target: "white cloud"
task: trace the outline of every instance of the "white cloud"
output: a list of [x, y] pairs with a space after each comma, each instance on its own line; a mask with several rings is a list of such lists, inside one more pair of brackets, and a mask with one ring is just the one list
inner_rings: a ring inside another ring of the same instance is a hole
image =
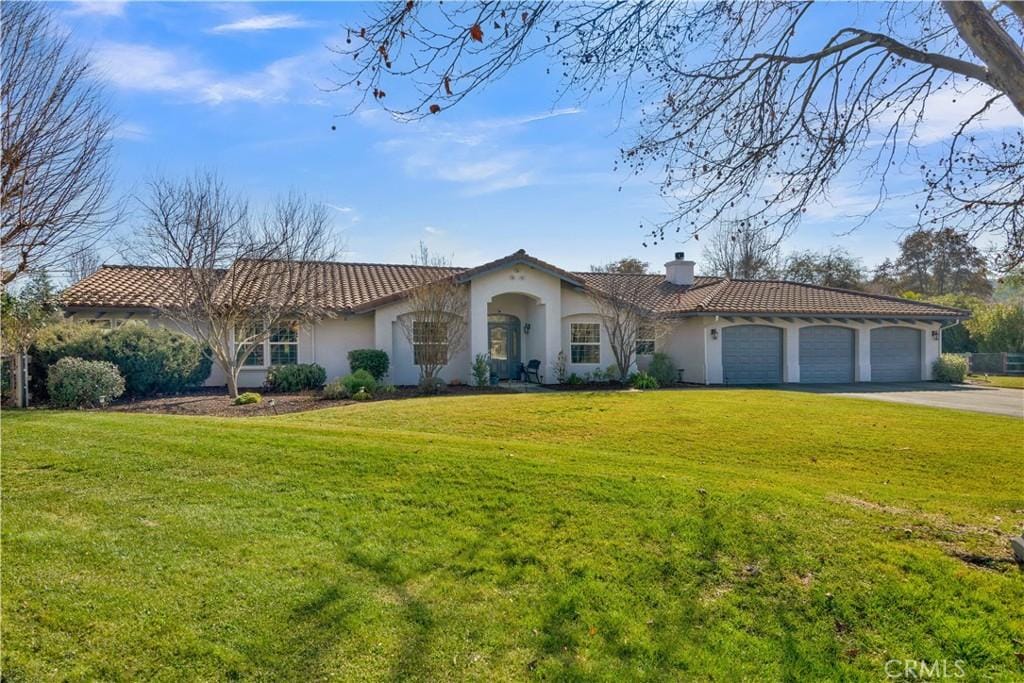
[[208, 30], [209, 33], [249, 32], [284, 29], [305, 28], [315, 26], [315, 22], [310, 22], [292, 14], [259, 14], [241, 20], [219, 25]]
[[135, 141], [141, 141], [149, 138], [150, 133], [147, 127], [140, 124], [128, 122], [122, 122], [113, 129], [112, 134], [113, 138]]
[[303, 55], [277, 60], [258, 71], [235, 75], [221, 74], [196, 63], [191, 59], [175, 52], [143, 44], [106, 42], [98, 45], [93, 49], [94, 61], [99, 73], [117, 87], [127, 90], [173, 93], [188, 99], [213, 105], [236, 101], [266, 102], [283, 101], [298, 82], [306, 82], [307, 57]]
[[[451, 122], [438, 118], [399, 123], [399, 129], [410, 133], [387, 140], [379, 146], [385, 151], [402, 157], [402, 166], [410, 176], [429, 178], [462, 185], [464, 194], [471, 196], [536, 185], [541, 181], [540, 167], [548, 164], [553, 153], [550, 145], [539, 148], [518, 146], [509, 141], [526, 125], [549, 119], [580, 114], [584, 111], [574, 107], [507, 117], [479, 119], [467, 122]], [[377, 109], [360, 110], [356, 120], [373, 127], [394, 130], [396, 120]], [[556, 174], [565, 173], [560, 167]]]
[[424, 232], [429, 235], [436, 236], [444, 235], [446, 231], [440, 228], [428, 225], [424, 227]]
[[126, 0], [80, 0], [73, 3], [72, 7], [67, 13], [71, 15], [82, 15], [117, 16], [123, 16]]

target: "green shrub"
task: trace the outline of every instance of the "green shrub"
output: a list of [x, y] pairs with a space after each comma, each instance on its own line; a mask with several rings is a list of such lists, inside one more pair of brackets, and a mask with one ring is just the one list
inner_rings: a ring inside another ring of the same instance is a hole
[[73, 357], [65, 357], [50, 366], [48, 373], [48, 391], [51, 404], [57, 407], [91, 407], [103, 404], [122, 395], [125, 390], [125, 382], [117, 367], [110, 363], [102, 361], [91, 361]]
[[614, 364], [609, 365], [605, 371], [608, 380], [616, 382], [620, 381], [621, 375], [619, 368], [617, 364], [613, 363]]
[[394, 394], [397, 390], [395, 385], [389, 383], [385, 384], [378, 385], [377, 394], [390, 395]]
[[126, 395], [139, 397], [180, 391], [188, 387], [201, 385], [210, 374], [212, 362], [200, 343], [190, 336], [141, 323], [128, 323], [120, 327], [110, 330], [83, 324], [64, 324], [47, 327], [40, 332], [30, 350], [31, 361], [32, 391], [38, 396], [46, 396], [47, 369], [61, 358], [70, 357], [109, 362], [117, 366], [124, 379]]
[[659, 386], [665, 387], [674, 384], [677, 378], [677, 370], [671, 358], [668, 354], [661, 352], [655, 352], [647, 368], [646, 373], [655, 379]]
[[337, 379], [325, 385], [322, 394], [322, 398], [329, 400], [340, 400], [350, 398], [351, 394], [348, 389], [340, 379]]
[[584, 379], [579, 376], [575, 373], [571, 373], [564, 382], [570, 385], [580, 385], [584, 383]]
[[235, 398], [233, 402], [234, 405], [246, 405], [259, 403], [262, 399], [262, 396], [256, 392], [244, 392]]
[[593, 370], [589, 375], [589, 379], [595, 382], [604, 382], [608, 380], [608, 376], [604, 370], [600, 368]]
[[966, 358], [962, 356], [954, 354], [942, 354], [933, 364], [933, 374], [936, 381], [952, 383], [963, 383], [964, 380], [968, 373], [968, 363]]
[[270, 367], [267, 372], [266, 383], [268, 390], [279, 392], [293, 392], [317, 389], [323, 386], [326, 380], [326, 370], [316, 363], [307, 364], [275, 365]]
[[387, 374], [389, 369], [389, 358], [386, 352], [378, 349], [356, 349], [348, 352], [348, 358], [351, 372], [354, 373], [359, 370], [365, 370], [370, 373], [375, 380], [379, 380]]
[[377, 383], [373, 376], [367, 370], [361, 369], [349, 375], [343, 377], [340, 381], [348, 391], [352, 397], [362, 389], [371, 394], [376, 389]]
[[419, 393], [426, 395], [436, 395], [442, 393], [447, 390], [447, 385], [445, 381], [439, 377], [424, 377], [419, 381], [418, 388]]
[[361, 388], [359, 391], [353, 394], [352, 399], [358, 401], [366, 401], [372, 399], [372, 394], [364, 389], [366, 388]]
[[472, 368], [472, 372], [474, 380], [474, 384], [479, 387], [488, 386], [490, 382], [490, 376], [491, 372], [490, 365], [490, 359], [488, 354], [476, 354]]
[[646, 372], [639, 372], [634, 375], [631, 380], [633, 388], [642, 390], [649, 389], [657, 389], [659, 385], [658, 381], [652, 376]]

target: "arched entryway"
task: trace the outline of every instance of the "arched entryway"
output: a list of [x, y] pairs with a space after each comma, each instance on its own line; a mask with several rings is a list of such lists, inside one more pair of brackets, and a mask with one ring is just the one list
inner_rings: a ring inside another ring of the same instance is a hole
[[488, 343], [491, 371], [492, 375], [496, 375], [499, 380], [519, 380], [519, 369], [522, 362], [521, 325], [520, 319], [514, 315], [502, 314], [489, 314], [488, 319]]

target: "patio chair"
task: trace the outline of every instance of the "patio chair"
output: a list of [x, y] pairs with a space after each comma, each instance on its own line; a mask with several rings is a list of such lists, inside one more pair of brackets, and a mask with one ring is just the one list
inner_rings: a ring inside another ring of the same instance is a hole
[[540, 361], [536, 359], [530, 360], [526, 366], [525, 373], [526, 381], [529, 382], [533, 381], [534, 382], [540, 384], [542, 376], [539, 375]]

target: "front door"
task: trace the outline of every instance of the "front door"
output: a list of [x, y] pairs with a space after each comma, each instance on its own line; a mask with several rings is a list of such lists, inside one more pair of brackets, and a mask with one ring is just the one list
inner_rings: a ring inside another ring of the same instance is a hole
[[504, 315], [490, 315], [488, 319], [489, 349], [491, 370], [500, 380], [518, 379], [517, 372], [521, 362], [520, 343], [520, 320], [514, 316]]

